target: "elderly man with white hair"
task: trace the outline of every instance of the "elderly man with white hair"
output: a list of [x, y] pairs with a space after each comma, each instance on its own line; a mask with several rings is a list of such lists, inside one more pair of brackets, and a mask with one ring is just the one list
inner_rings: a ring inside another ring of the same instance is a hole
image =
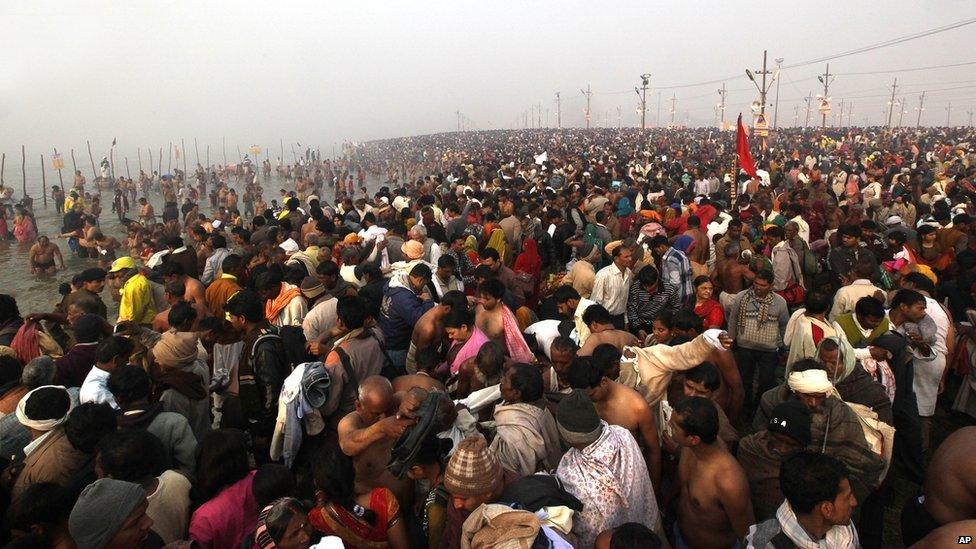
[[763, 394], [754, 419], [754, 426], [757, 431], [766, 427], [773, 409], [782, 402], [792, 399], [801, 401], [811, 411], [811, 441], [807, 450], [825, 453], [843, 461], [851, 473], [851, 481], [858, 499], [862, 500], [881, 484], [886, 466], [884, 460], [869, 446], [857, 413], [839, 397], [827, 374], [824, 365], [813, 359], [804, 359], [794, 364], [785, 384], [771, 389]]
[[432, 265], [436, 266], [439, 258], [443, 254], [439, 243], [432, 239], [428, 238], [426, 226], [417, 224], [408, 231], [408, 238], [421, 243], [424, 247], [423, 259]]

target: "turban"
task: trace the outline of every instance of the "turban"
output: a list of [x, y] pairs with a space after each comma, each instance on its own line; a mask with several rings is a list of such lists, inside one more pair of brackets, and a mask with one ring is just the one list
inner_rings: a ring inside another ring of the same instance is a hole
[[826, 394], [832, 392], [833, 386], [828, 378], [825, 370], [815, 369], [798, 372], [791, 372], [788, 378], [788, 387], [796, 393], [811, 394], [821, 393]]
[[198, 353], [198, 337], [196, 333], [190, 332], [179, 332], [171, 330], [162, 335], [161, 339], [153, 347], [152, 352], [156, 362], [162, 366], [171, 367], [182, 367], [190, 364], [196, 360]]
[[[66, 390], [63, 386], [46, 385], [37, 388], [27, 393], [18, 403], [16, 410], [16, 416], [18, 420], [23, 426], [33, 430], [45, 432], [50, 431], [62, 424], [66, 419], [72, 407], [71, 399]], [[64, 396], [68, 401], [68, 405], [67, 410], [62, 417], [58, 418], [42, 419], [33, 419], [28, 416], [26, 410], [28, 402], [37, 391], [58, 389], [64, 392]]]

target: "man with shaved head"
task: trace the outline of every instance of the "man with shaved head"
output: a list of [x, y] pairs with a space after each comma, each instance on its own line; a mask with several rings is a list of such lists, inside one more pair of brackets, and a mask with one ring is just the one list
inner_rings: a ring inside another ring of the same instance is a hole
[[344, 453], [352, 458], [356, 473], [356, 493], [365, 494], [378, 487], [389, 488], [397, 497], [401, 506], [410, 505], [412, 484], [408, 477], [399, 481], [386, 468], [391, 456], [391, 450], [398, 437], [415, 421], [398, 414], [392, 385], [388, 379], [375, 375], [365, 378], [360, 382], [354, 411], [346, 415], [338, 424], [339, 445]]

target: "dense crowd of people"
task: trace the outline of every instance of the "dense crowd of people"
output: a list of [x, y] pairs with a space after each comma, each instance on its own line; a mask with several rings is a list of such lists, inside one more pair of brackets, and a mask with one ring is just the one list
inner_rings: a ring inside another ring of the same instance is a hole
[[[736, 168], [731, 134], [704, 129], [621, 129], [464, 132], [349, 144], [340, 159], [324, 160], [310, 149], [292, 165], [251, 162], [128, 179], [101, 178], [93, 191], [79, 171], [70, 189], [52, 191], [64, 224], [50, 237], [37, 227], [29, 200], [13, 208], [14, 236], [30, 249], [30, 269], [38, 276], [54, 276], [65, 265], [58, 239], [89, 264], [62, 285], [61, 299], [47, 311], [20, 312], [15, 296], [0, 294], [0, 497], [6, 513], [0, 536], [12, 547], [429, 548], [879, 547], [897, 543], [885, 529], [885, 513], [901, 512], [900, 542], [938, 548], [976, 531], [975, 339], [976, 240], [973, 236], [976, 162], [972, 129], [847, 128], [840, 130], [782, 129], [758, 155], [754, 176]], [[125, 234], [109, 235], [99, 225], [103, 188]], [[963, 425], [940, 441], [939, 414]], [[906, 502], [894, 497], [897, 482], [918, 487]]]

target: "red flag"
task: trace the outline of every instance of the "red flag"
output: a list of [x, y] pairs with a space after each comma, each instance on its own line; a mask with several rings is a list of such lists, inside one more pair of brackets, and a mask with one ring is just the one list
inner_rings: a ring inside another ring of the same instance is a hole
[[739, 167], [752, 177], [757, 177], [756, 170], [750, 151], [748, 140], [742, 121], [741, 113], [738, 117], [737, 128], [737, 153], [739, 157]]

